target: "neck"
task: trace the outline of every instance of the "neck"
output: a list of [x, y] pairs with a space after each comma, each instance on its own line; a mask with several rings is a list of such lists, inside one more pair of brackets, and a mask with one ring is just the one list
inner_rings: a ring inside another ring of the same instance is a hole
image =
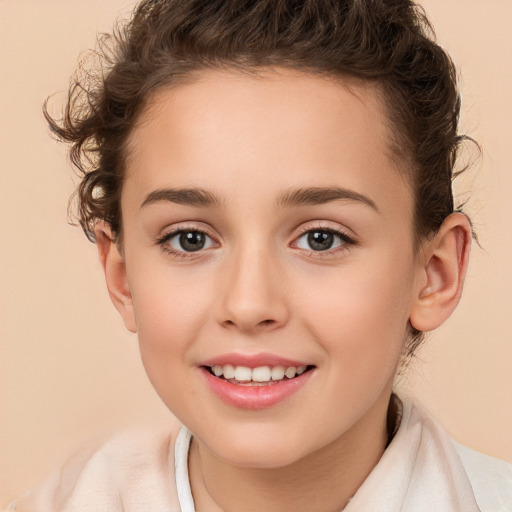
[[296, 512], [300, 510], [315, 510], [319, 512], [336, 512], [343, 509], [377, 463], [384, 452], [388, 439], [387, 416], [389, 398], [379, 400], [356, 425], [325, 447], [285, 467], [273, 468], [251, 468], [234, 466], [217, 457], [193, 438], [189, 458], [189, 470], [193, 495], [197, 512], [233, 512], [243, 510], [247, 512], [265, 511], [272, 512]]

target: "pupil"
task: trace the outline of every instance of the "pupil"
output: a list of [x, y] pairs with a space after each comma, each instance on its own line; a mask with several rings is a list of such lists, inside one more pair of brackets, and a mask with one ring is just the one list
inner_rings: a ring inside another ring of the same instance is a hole
[[186, 251], [190, 251], [190, 252], [199, 250], [203, 248], [205, 244], [205, 238], [203, 234], [199, 232], [184, 232], [180, 234], [179, 241], [182, 248]]
[[308, 234], [308, 242], [311, 248], [316, 251], [323, 251], [327, 250], [331, 248], [334, 242], [334, 236], [332, 233], [325, 231], [315, 231]]

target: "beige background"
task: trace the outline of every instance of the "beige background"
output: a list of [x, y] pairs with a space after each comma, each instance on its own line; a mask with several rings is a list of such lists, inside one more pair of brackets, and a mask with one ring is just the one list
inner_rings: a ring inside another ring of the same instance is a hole
[[[80, 230], [66, 224], [66, 202], [74, 186], [64, 148], [49, 139], [40, 106], [49, 93], [65, 90], [79, 53], [94, 45], [96, 30], [109, 30], [117, 13], [130, 11], [130, 0], [0, 0], [0, 234], [1, 238], [0, 355], [0, 503], [28, 487], [61, 457], [84, 439], [132, 420], [165, 420], [167, 413], [148, 383], [138, 358], [136, 339], [126, 332], [108, 299], [94, 246], [86, 241]], [[448, 48], [461, 69], [464, 106], [463, 126], [484, 146], [484, 156], [458, 190], [473, 190], [469, 208], [485, 250], [475, 248], [462, 305], [447, 325], [433, 335], [401, 387], [420, 397], [457, 440], [490, 454], [512, 460], [512, 337], [509, 326], [512, 315], [512, 228], [511, 107], [512, 3], [508, 0], [426, 0], [422, 2], [433, 19], [441, 43]]]

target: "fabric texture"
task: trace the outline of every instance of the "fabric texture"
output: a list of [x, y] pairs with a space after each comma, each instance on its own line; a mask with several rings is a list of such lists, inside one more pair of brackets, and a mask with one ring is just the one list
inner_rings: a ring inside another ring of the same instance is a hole
[[[455, 443], [421, 406], [406, 400], [403, 404], [400, 426], [379, 462], [345, 508], [345, 512], [512, 512], [512, 464], [486, 456]], [[133, 430], [121, 433], [94, 450], [76, 456], [41, 486], [12, 504], [8, 510], [23, 512], [147, 512], [195, 512], [188, 474], [188, 457], [191, 435], [185, 427], [175, 424], [161, 432]]]

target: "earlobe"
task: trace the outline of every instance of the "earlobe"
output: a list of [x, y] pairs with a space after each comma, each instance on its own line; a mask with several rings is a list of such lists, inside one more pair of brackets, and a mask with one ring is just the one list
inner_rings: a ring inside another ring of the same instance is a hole
[[134, 333], [137, 331], [135, 321], [132, 298], [127, 277], [125, 261], [114, 239], [109, 225], [104, 222], [98, 222], [95, 229], [95, 234], [99, 257], [101, 263], [104, 271], [107, 286], [110, 297], [114, 305], [121, 315], [128, 330]]
[[417, 290], [411, 310], [410, 322], [413, 327], [421, 331], [430, 331], [438, 327], [452, 314], [460, 299], [468, 264], [471, 241], [471, 228], [468, 218], [460, 213], [453, 213], [445, 219], [439, 231], [434, 238], [426, 242], [423, 248], [423, 258], [418, 273]]

